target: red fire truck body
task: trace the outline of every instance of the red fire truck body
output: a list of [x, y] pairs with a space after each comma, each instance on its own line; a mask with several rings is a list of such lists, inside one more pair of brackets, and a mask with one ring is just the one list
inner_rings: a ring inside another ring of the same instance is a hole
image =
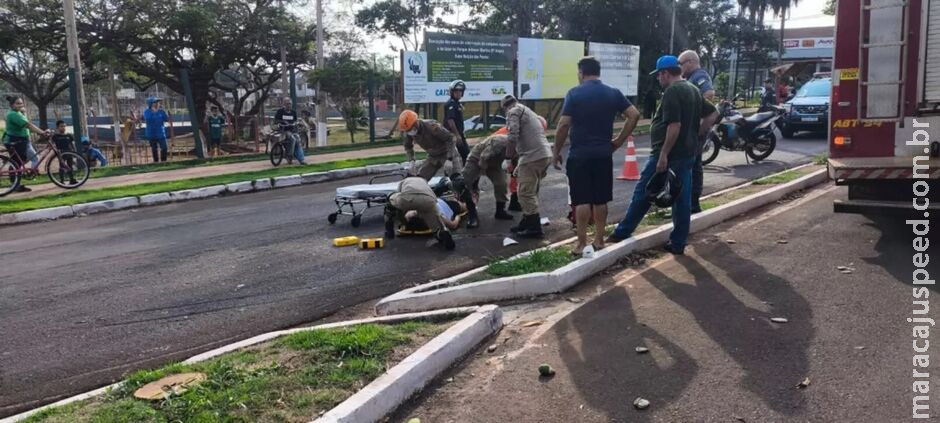
[[924, 214], [924, 210], [914, 210], [912, 189], [917, 181], [925, 181], [930, 189], [926, 196], [931, 202], [928, 208], [940, 215], [940, 84], [940, 0], [839, 0], [837, 10], [832, 97], [830, 102], [829, 175], [838, 185], [848, 185], [848, 199], [836, 201], [836, 212]]

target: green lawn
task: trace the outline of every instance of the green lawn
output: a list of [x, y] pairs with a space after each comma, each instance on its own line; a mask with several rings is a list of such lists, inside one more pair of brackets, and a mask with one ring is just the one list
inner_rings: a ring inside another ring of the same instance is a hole
[[498, 261], [489, 265], [484, 272], [487, 276], [496, 278], [514, 276], [540, 272], [550, 272], [562, 267], [572, 262], [577, 258], [572, 255], [570, 248], [558, 247], [536, 251], [524, 257], [512, 260], [504, 260]]
[[[44, 411], [26, 419], [27, 423], [169, 422], [307, 422], [322, 412], [331, 409], [385, 372], [388, 367], [446, 329], [447, 323], [407, 322], [394, 325], [363, 325], [350, 328], [308, 331], [291, 335], [194, 365], [175, 364], [151, 371], [140, 371], [129, 376], [121, 387], [99, 397]], [[157, 401], [138, 400], [133, 395], [134, 391], [147, 384], [169, 375], [188, 372], [201, 372], [207, 379], [182, 393]]]
[[[263, 154], [249, 154], [225, 156], [217, 158], [197, 159], [168, 162], [126, 166], [115, 166], [93, 169], [91, 177], [106, 177], [165, 171], [196, 167], [209, 166], [267, 160], [269, 155]], [[401, 141], [397, 139], [367, 143], [349, 144], [347, 135], [346, 144], [310, 148], [305, 150], [307, 155], [316, 155], [352, 151], [368, 150], [369, 149], [401, 145]]]
[[[37, 209], [70, 205], [120, 198], [212, 186], [258, 179], [350, 168], [378, 164], [399, 163], [407, 160], [405, 154], [328, 162], [303, 166], [290, 166], [273, 168], [260, 171], [235, 173], [184, 180], [85, 190], [66, 191], [56, 194], [25, 199], [0, 201], [0, 213], [11, 213]], [[418, 159], [424, 158], [425, 154], [417, 154]]]

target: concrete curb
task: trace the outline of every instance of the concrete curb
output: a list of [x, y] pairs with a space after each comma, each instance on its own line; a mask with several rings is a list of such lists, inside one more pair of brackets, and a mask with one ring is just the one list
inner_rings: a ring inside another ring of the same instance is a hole
[[473, 314], [456, 323], [443, 333], [426, 344], [358, 392], [316, 420], [315, 423], [358, 423], [379, 421], [418, 391], [422, 389], [439, 374], [468, 353], [477, 345], [502, 327], [502, 313], [497, 306], [489, 305], [481, 307]]
[[[283, 336], [313, 330], [340, 328], [372, 323], [390, 324], [414, 320], [440, 320], [466, 315], [463, 319], [421, 348], [364, 389], [367, 389], [380, 380], [389, 382], [396, 390], [388, 392], [393, 394], [411, 386], [418, 380], [423, 381], [417, 389], [421, 388], [435, 376], [465, 354], [483, 339], [502, 327], [501, 312], [496, 305], [447, 309], [428, 312], [405, 314], [339, 322], [272, 332], [260, 335], [209, 351], [192, 357], [181, 363], [188, 364], [196, 364], [230, 352]], [[0, 419], [0, 423], [10, 423], [19, 422], [45, 410], [62, 406], [96, 397], [121, 386], [123, 382], [118, 382], [16, 415]], [[480, 333], [484, 328], [479, 326], [481, 320], [485, 323], [490, 323], [490, 330], [480, 337]], [[392, 372], [408, 362], [414, 370]], [[445, 365], [425, 379], [429, 370], [437, 369], [440, 364]], [[394, 405], [393, 409], [413, 393], [414, 391]], [[357, 394], [340, 405], [350, 402]], [[374, 404], [371, 400], [362, 404]], [[445, 353], [435, 352], [442, 349]], [[417, 355], [424, 350], [424, 355]], [[451, 359], [444, 363], [446, 357]], [[432, 345], [436, 348], [426, 348]], [[454, 330], [459, 327], [463, 330]]]
[[341, 169], [325, 172], [318, 172], [261, 179], [193, 189], [144, 195], [139, 197], [130, 197], [42, 209], [14, 213], [0, 214], [0, 226], [36, 222], [126, 209], [207, 198], [223, 195], [238, 194], [271, 189], [327, 182], [369, 175], [394, 172], [408, 168], [410, 164], [389, 163], [391, 164], [370, 165], [363, 167]]
[[[539, 273], [489, 280], [458, 285], [460, 281], [485, 270], [486, 266], [469, 271], [457, 276], [409, 288], [382, 299], [375, 306], [376, 315], [386, 315], [515, 299], [562, 292], [616, 263], [621, 258], [635, 251], [653, 248], [666, 242], [673, 227], [670, 223], [610, 246], [598, 252], [590, 259], [582, 258], [550, 273]], [[692, 216], [690, 233], [699, 232], [739, 215], [775, 202], [789, 194], [823, 183], [829, 179], [825, 168], [790, 182]], [[513, 256], [510, 260], [521, 257], [531, 252]], [[567, 243], [567, 239], [554, 245]]]

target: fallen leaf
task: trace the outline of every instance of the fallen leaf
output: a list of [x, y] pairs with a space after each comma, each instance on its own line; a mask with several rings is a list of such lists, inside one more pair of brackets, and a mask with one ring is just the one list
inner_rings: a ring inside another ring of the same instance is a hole
[[738, 421], [741, 422], [746, 422], [745, 418], [738, 416], [734, 415], [733, 418]]
[[854, 273], [850, 270], [847, 269], [845, 270], [840, 271], [840, 273], [845, 274], [850, 274]]
[[736, 241], [732, 239], [729, 239], [725, 241], [727, 242], [725, 243], [730, 244], [736, 244]]
[[577, 297], [570, 297], [566, 298], [566, 300], [572, 303], [578, 303], [582, 302], [582, 299]]
[[640, 354], [644, 354], [649, 352], [649, 349], [645, 347], [640, 346], [635, 348], [636, 353]]
[[636, 409], [641, 410], [648, 408], [650, 405], [650, 401], [645, 399], [641, 397], [639, 397], [634, 400], [633, 404]]
[[515, 240], [511, 238], [506, 237], [503, 241], [503, 246], [505, 247], [518, 244], [518, 241]]
[[522, 327], [532, 327], [541, 325], [543, 322], [544, 321], [536, 320], [535, 321], [531, 321], [527, 322], [521, 324]]
[[452, 383], [454, 382], [454, 378], [452, 377], [445, 379], [446, 384], [447, 383]]
[[809, 386], [811, 382], [810, 378], [806, 377], [797, 385], [797, 388], [803, 389]]
[[548, 217], [544, 217], [540, 219], [540, 223], [542, 226], [546, 226], [550, 224], [550, 220]]
[[848, 267], [844, 266], [837, 266], [837, 270], [841, 271], [848, 270]]
[[788, 240], [782, 239], [777, 241], [778, 244], [788, 244]]
[[413, 418], [407, 421], [409, 422], [406, 423], [421, 423], [421, 420], [418, 418]]
[[188, 387], [200, 383], [206, 379], [206, 375], [202, 373], [183, 373], [168, 376], [156, 381], [147, 384], [134, 392], [134, 397], [146, 400], [162, 400], [172, 395], [178, 395], [187, 391]]
[[857, 346], [855, 347], [854, 348], [854, 349], [860, 351], [866, 349], [866, 347], [864, 346]]
[[490, 353], [492, 353], [496, 351], [497, 347], [497, 345], [493, 344], [487, 348], [487, 352]]
[[788, 319], [787, 318], [779, 317], [774, 317], [776, 318], [771, 318], [771, 321], [775, 323], [788, 323]]

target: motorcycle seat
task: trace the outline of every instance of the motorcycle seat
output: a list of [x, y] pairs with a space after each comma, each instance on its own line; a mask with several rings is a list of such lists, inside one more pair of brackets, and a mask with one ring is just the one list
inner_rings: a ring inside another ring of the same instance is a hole
[[749, 116], [745, 119], [746, 122], [754, 124], [760, 123], [765, 121], [775, 116], [777, 114], [774, 112], [759, 112], [761, 113], [756, 113]]

